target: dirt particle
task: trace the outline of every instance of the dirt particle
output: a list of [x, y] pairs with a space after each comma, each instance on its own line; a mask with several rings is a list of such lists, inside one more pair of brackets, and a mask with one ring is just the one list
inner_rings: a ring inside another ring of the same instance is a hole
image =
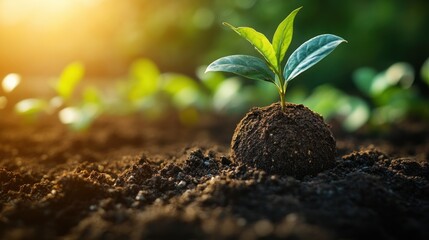
[[182, 188], [184, 188], [187, 184], [185, 181], [181, 180], [177, 185], [177, 187]]
[[272, 232], [274, 229], [273, 225], [270, 222], [270, 221], [264, 219], [259, 221], [254, 224], [254, 228], [255, 232], [258, 236], [263, 237], [267, 236], [272, 233]]
[[140, 201], [144, 201], [145, 199], [144, 195], [144, 191], [140, 190], [137, 195], [136, 194], [135, 200]]

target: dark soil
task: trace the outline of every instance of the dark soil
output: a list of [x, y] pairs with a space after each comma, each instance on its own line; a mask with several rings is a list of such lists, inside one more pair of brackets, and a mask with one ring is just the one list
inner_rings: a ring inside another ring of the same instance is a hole
[[[362, 133], [351, 136], [334, 130], [337, 141], [337, 152], [334, 166], [314, 176], [308, 176], [301, 179], [271, 174], [253, 167], [233, 162], [229, 157], [229, 144], [237, 119], [229, 122], [224, 118], [203, 120], [201, 126], [186, 129], [171, 121], [149, 124], [138, 117], [101, 118], [85, 133], [70, 133], [54, 119], [44, 119], [33, 125], [23, 125], [15, 117], [3, 115], [0, 121], [0, 239], [429, 239], [429, 133], [427, 125], [404, 125], [389, 133], [388, 138], [375, 138]], [[394, 133], [400, 130], [400, 137]]]
[[238, 125], [234, 133], [231, 144], [231, 156], [232, 160], [262, 169], [271, 174], [287, 175], [299, 178], [309, 175], [315, 175], [334, 166], [335, 162], [335, 158], [336, 144], [328, 125], [324, 123], [323, 119], [319, 114], [315, 113], [301, 104], [287, 103], [284, 112], [281, 108], [280, 103], [275, 103], [267, 107], [251, 109]]

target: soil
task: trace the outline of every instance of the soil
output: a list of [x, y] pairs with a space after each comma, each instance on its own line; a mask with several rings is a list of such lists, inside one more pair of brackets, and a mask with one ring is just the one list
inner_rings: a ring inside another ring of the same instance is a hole
[[229, 156], [229, 147], [232, 134], [238, 119], [219, 118], [213, 117], [201, 120], [201, 125], [191, 128], [181, 127], [173, 118], [151, 124], [137, 116], [121, 117], [103, 117], [97, 120], [91, 129], [83, 133], [70, 132], [54, 118], [47, 118], [30, 125], [23, 124], [13, 116], [2, 113], [0, 123], [0, 239], [429, 239], [429, 128], [427, 123], [411, 123], [399, 125], [382, 137], [361, 132], [351, 135], [338, 130], [333, 122], [333, 134], [338, 139], [334, 166], [314, 176], [300, 178], [271, 174], [253, 167], [233, 162]]
[[231, 158], [236, 162], [241, 162], [254, 167], [265, 170], [269, 174], [289, 175], [299, 178], [309, 175], [315, 175], [334, 166], [335, 162], [335, 158], [336, 144], [328, 125], [324, 123], [323, 117], [300, 104], [287, 103], [284, 112], [281, 108], [280, 103], [274, 103], [269, 106], [260, 108], [252, 108], [236, 127], [231, 143]]

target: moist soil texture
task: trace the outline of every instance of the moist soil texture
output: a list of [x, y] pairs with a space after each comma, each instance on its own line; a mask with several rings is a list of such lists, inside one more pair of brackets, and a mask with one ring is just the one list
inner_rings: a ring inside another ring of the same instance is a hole
[[2, 113], [0, 124], [0, 239], [429, 239], [429, 133], [427, 123], [410, 122], [398, 125], [382, 135], [374, 135], [364, 131], [352, 134], [343, 133], [332, 123], [332, 130], [337, 139], [335, 161], [332, 167], [315, 175], [301, 178], [273, 174], [230, 159], [229, 147], [233, 131], [239, 120], [215, 117], [204, 119], [195, 127], [182, 127], [172, 118], [154, 123], [149, 123], [137, 116], [119, 117], [103, 117], [97, 120], [89, 130], [78, 133], [69, 131], [54, 118], [44, 118], [30, 125], [22, 123], [19, 119]]
[[335, 158], [336, 144], [328, 125], [324, 123], [323, 119], [319, 114], [315, 113], [301, 104], [287, 103], [284, 110], [281, 109], [280, 103], [275, 103], [269, 106], [261, 108], [253, 108], [249, 112], [240, 122], [237, 126], [231, 142], [231, 158], [236, 162], [241, 162], [264, 170], [270, 174], [288, 175], [299, 178], [309, 175], [314, 175], [334, 166], [335, 162]]

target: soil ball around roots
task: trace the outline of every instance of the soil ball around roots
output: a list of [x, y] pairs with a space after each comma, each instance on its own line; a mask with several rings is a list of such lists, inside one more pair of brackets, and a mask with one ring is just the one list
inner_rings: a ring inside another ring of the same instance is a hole
[[258, 168], [262, 169], [271, 174], [288, 175], [301, 178], [307, 175], [315, 175], [320, 172], [333, 167], [335, 162], [335, 156], [336, 144], [328, 125], [324, 123], [323, 118], [303, 105], [299, 104], [287, 103], [284, 111], [281, 110], [280, 103], [275, 103], [269, 106], [261, 108], [252, 108], [236, 127], [231, 144], [231, 158], [237, 162], [242, 162]]

